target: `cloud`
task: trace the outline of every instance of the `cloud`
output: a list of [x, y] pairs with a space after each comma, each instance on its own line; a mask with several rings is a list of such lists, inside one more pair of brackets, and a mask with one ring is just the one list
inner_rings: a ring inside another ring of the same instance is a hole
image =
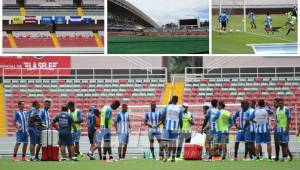
[[179, 18], [180, 19], [188, 19], [193, 18], [204, 19], [208, 19], [209, 17], [209, 7], [208, 0], [126, 0], [145, 13], [160, 25], [172, 22], [178, 23]]

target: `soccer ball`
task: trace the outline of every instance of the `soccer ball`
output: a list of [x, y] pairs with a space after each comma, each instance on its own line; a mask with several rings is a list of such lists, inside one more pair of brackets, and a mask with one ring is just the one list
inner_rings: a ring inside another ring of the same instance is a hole
[[230, 29], [230, 32], [233, 32], [233, 29]]
[[238, 30], [237, 28], [236, 32], [240, 32], [239, 28]]

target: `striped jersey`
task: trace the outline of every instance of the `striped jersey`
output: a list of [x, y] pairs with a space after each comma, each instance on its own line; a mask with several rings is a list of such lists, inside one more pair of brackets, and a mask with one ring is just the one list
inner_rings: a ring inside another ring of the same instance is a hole
[[129, 133], [130, 123], [129, 113], [128, 112], [122, 113], [124, 112], [120, 112], [116, 114], [115, 119], [115, 123], [117, 124], [118, 132], [116, 133], [121, 134], [127, 134]]
[[165, 119], [164, 125], [164, 129], [169, 130], [178, 130], [179, 128], [179, 121], [182, 120], [182, 112], [180, 108], [177, 105], [173, 104], [169, 104], [168, 106], [164, 108], [162, 114], [164, 115]]
[[14, 122], [15, 122], [20, 126], [18, 127], [22, 128], [22, 132], [26, 132], [27, 130], [28, 124], [27, 122], [28, 116], [26, 111], [21, 111], [19, 110], [15, 112], [14, 115]]
[[244, 130], [244, 128], [246, 121], [246, 114], [248, 110], [247, 111], [243, 111], [242, 107], [241, 109], [237, 110], [233, 116], [233, 120], [236, 121], [238, 118], [238, 123], [239, 129]]
[[272, 114], [272, 111], [268, 109], [264, 108], [259, 108], [255, 110], [252, 118], [255, 122], [255, 132], [258, 133], [264, 133], [269, 132], [269, 114]]
[[255, 132], [255, 125], [251, 120], [251, 116], [252, 118], [255, 110], [256, 109], [250, 108], [249, 108], [246, 113], [245, 117], [246, 121], [249, 121], [249, 124], [247, 128], [245, 129], [248, 130], [251, 132]]
[[50, 123], [50, 115], [49, 117], [50, 114], [48, 109], [44, 108], [43, 107], [40, 111], [40, 116], [42, 120], [43, 126], [44, 127], [48, 129], [49, 129], [51, 124]]
[[[145, 116], [144, 120], [153, 126], [155, 126], [159, 125], [159, 124], [161, 120], [161, 116], [162, 116], [161, 112], [157, 111], [153, 112], [149, 112], [145, 114]], [[160, 131], [159, 127], [155, 128], [150, 128], [149, 126], [148, 131], [151, 132], [155, 132]]]
[[206, 118], [209, 119], [210, 129], [211, 132], [216, 132], [216, 122], [214, 121], [216, 114], [220, 111], [216, 108], [212, 107], [208, 109], [206, 114]]

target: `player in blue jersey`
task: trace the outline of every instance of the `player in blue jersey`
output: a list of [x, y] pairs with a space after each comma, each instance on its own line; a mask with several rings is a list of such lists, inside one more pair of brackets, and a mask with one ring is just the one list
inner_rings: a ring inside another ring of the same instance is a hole
[[[71, 129], [76, 130], [76, 127], [72, 117], [68, 112], [68, 107], [69, 106], [66, 105], [62, 106], [61, 113], [54, 118], [52, 122], [52, 126], [59, 132], [59, 139], [58, 144], [59, 144], [62, 156], [62, 161], [66, 160], [67, 158], [65, 147], [67, 147], [69, 155], [70, 155], [72, 161], [77, 161], [77, 159], [74, 154], [74, 147], [72, 139], [72, 134]], [[59, 126], [56, 125], [58, 124]]]
[[220, 24], [220, 31], [222, 31], [226, 32], [227, 25], [229, 21], [229, 18], [227, 14], [226, 15], [226, 11], [224, 11], [219, 15], [218, 20]]
[[261, 99], [261, 100], [258, 101], [258, 107], [259, 108], [255, 109], [254, 113], [250, 119], [255, 123], [255, 131], [256, 137], [255, 135], [256, 147], [256, 159], [259, 160], [260, 160], [259, 154], [262, 149], [261, 143], [265, 143], [267, 144], [267, 148], [268, 156], [269, 160], [272, 160], [271, 155], [272, 151], [271, 142], [271, 137], [269, 123], [269, 115], [273, 114], [273, 112], [269, 109], [265, 108], [265, 101]]
[[[248, 110], [249, 106], [249, 104], [247, 101], [243, 100], [242, 102], [241, 100], [241, 108], [234, 113], [233, 117], [233, 121], [236, 128], [238, 132], [237, 133], [235, 139], [235, 143], [234, 156], [232, 160], [236, 161], [237, 160], [239, 145], [240, 142], [245, 142], [245, 134], [246, 118], [246, 114]], [[245, 153], [247, 153], [247, 148], [248, 150], [246, 143], [245, 144]], [[247, 156], [243, 157], [246, 158], [246, 157]], [[238, 124], [237, 122], [238, 120]]]
[[12, 161], [17, 161], [17, 155], [18, 149], [21, 143], [23, 144], [22, 151], [22, 161], [27, 161], [26, 156], [27, 147], [28, 143], [28, 138], [27, 129], [28, 125], [27, 120], [28, 116], [26, 111], [24, 111], [25, 104], [23, 101], [19, 101], [18, 104], [18, 109], [14, 114], [13, 120], [13, 124], [16, 129], [16, 143], [14, 147], [14, 151], [12, 159]]
[[42, 127], [42, 122], [39, 111], [40, 107], [40, 105], [38, 101], [33, 101], [32, 103], [32, 107], [28, 112], [28, 131], [30, 138], [30, 152], [31, 156], [30, 161], [40, 161], [39, 157], [39, 153], [41, 146], [41, 135]]
[[267, 13], [265, 19], [265, 30], [269, 35], [270, 31], [273, 35], [274, 33], [275, 32], [280, 32], [280, 29], [283, 27], [276, 27], [272, 26], [272, 18], [269, 13]]
[[[249, 119], [253, 116], [254, 112], [254, 110], [256, 102], [255, 101], [251, 101], [250, 106], [246, 112], [245, 119], [246, 119], [245, 134], [245, 140], [247, 148], [247, 152], [245, 152], [245, 156], [246, 158], [248, 153], [251, 160], [254, 159], [255, 155], [255, 127], [254, 123]], [[249, 103], [247, 100], [248, 105], [249, 107]]]
[[167, 143], [166, 148], [167, 152], [167, 156], [164, 157], [164, 159], [165, 163], [168, 159], [168, 158], [172, 157], [171, 161], [174, 162], [175, 162], [176, 150], [176, 142], [178, 135], [179, 126], [182, 127], [182, 112], [180, 108], [176, 105], [178, 101], [178, 96], [173, 96], [169, 105], [163, 109], [162, 114], [163, 130], [162, 137], [165, 143], [166, 142]]
[[161, 138], [161, 131], [159, 127], [162, 123], [161, 118], [162, 120], [162, 116], [161, 112], [157, 111], [156, 108], [156, 104], [155, 102], [151, 102], [151, 111], [145, 114], [144, 122], [147, 127], [148, 125], [148, 136], [150, 144], [150, 149], [153, 159], [155, 159], [154, 146], [154, 138], [156, 139], [159, 145], [159, 158], [157, 159], [161, 160], [163, 159]]
[[[208, 128], [210, 129], [209, 134], [209, 139], [210, 143], [212, 143], [214, 138], [215, 138], [215, 135], [217, 135], [216, 127], [216, 123], [212, 120], [219, 111], [218, 106], [218, 100], [214, 99], [211, 102], [211, 108], [208, 109], [206, 114], [205, 117], [203, 125], [201, 131], [201, 133], [203, 133], [208, 123], [210, 127]], [[211, 161], [213, 155], [217, 155], [218, 151], [217, 153], [218, 148], [212, 149], [211, 147], [210, 152], [210, 154], [208, 160], [209, 161]]]
[[128, 111], [128, 105], [126, 104], [122, 104], [122, 111], [116, 114], [114, 122], [115, 122], [115, 126], [119, 141], [118, 151], [119, 159], [125, 159], [126, 154], [127, 150], [127, 146], [129, 141], [129, 136], [131, 127], [130, 122], [130, 117]]
[[[90, 144], [90, 149], [87, 155], [90, 159], [91, 160], [95, 160], [94, 153], [94, 152], [97, 148], [96, 144], [95, 146], [96, 140], [96, 116], [94, 112], [94, 110], [97, 108], [94, 106], [89, 106], [89, 111], [86, 115], [86, 124], [88, 131], [88, 136]], [[102, 157], [101, 153], [100, 155], [99, 153], [100, 157]]]
[[252, 30], [253, 28], [256, 29], [257, 27], [255, 23], [255, 13], [251, 11], [248, 15], [249, 15], [249, 19]]
[[51, 123], [50, 118], [50, 114], [49, 110], [51, 106], [51, 101], [49, 100], [45, 100], [44, 105], [44, 106], [40, 111], [40, 116], [42, 120], [43, 128], [43, 130], [49, 129], [51, 124], [50, 121]]

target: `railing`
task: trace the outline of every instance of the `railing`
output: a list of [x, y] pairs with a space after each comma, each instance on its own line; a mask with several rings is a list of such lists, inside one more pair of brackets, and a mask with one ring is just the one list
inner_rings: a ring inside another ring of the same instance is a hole
[[2, 73], [3, 80], [7, 78], [12, 79], [24, 79], [28, 78], [41, 79], [112, 79], [110, 80], [117, 79], [150, 79], [154, 78], [161, 79], [165, 79], [167, 83], [167, 68], [158, 68], [152, 67], [150, 73], [147, 68], [143, 69], [139, 68], [123, 68], [115, 69], [111, 68], [107, 69], [89, 68], [82, 68], [78, 69], [72, 68], [43, 68], [45, 69], [37, 68], [3, 68]]
[[276, 77], [280, 78], [291, 77], [291, 78], [300, 77], [300, 67], [281, 66], [283, 67], [234, 67], [236, 68], [230, 67], [217, 68], [203, 67], [186, 67], [185, 70], [185, 80], [188, 81], [195, 80], [203, 78], [246, 78], [265, 77], [267, 78]]

